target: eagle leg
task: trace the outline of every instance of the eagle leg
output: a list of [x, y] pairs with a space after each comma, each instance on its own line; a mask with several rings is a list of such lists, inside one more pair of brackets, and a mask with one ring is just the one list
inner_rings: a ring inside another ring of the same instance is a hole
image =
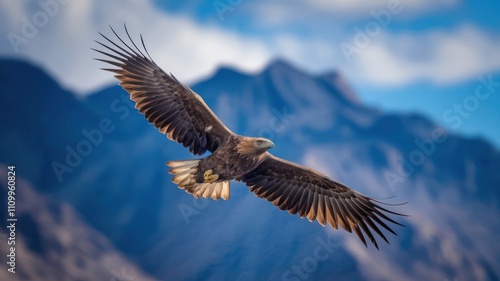
[[218, 174], [214, 174], [212, 169], [210, 169], [204, 172], [204, 182], [207, 183], [212, 183], [216, 181], [219, 177], [219, 175]]

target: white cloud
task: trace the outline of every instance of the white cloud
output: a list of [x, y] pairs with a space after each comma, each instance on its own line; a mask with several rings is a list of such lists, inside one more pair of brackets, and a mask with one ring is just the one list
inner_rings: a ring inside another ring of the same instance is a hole
[[[184, 82], [192, 82], [211, 73], [219, 64], [229, 64], [244, 70], [254, 72], [259, 70], [274, 56], [284, 57], [304, 69], [316, 72], [336, 68], [347, 73], [348, 80], [377, 85], [402, 85], [425, 79], [435, 83], [454, 83], [463, 79], [473, 79], [478, 75], [485, 74], [500, 69], [500, 39], [471, 25], [463, 25], [451, 30], [431, 30], [419, 33], [391, 33], [382, 30], [368, 45], [352, 56], [352, 61], [346, 61], [340, 48], [341, 33], [340, 29], [328, 30], [327, 34], [320, 32], [304, 38], [289, 30], [275, 30], [270, 36], [246, 35], [222, 29], [213, 24], [200, 24], [185, 16], [168, 14], [154, 6], [151, 1], [127, 0], [122, 2], [90, 0], [83, 1], [67, 0], [43, 0], [42, 3], [55, 3], [67, 1], [69, 3], [59, 5], [58, 9], [27, 43], [18, 46], [20, 52], [16, 54], [7, 37], [10, 31], [23, 36], [24, 17], [33, 22], [34, 16], [44, 11], [38, 2], [0, 0], [0, 29], [6, 36], [0, 45], [0, 55], [15, 56], [29, 59], [45, 68], [64, 86], [82, 93], [116, 82], [111, 74], [97, 69], [105, 65], [91, 59], [100, 56], [89, 48], [99, 46], [92, 40], [99, 39], [98, 30], [111, 37], [110, 24], [123, 35], [122, 23], [126, 22], [134, 38], [138, 39], [138, 33], [143, 34], [150, 53], [158, 64], [166, 71], [171, 72]], [[347, 9], [369, 10], [387, 3], [383, 1], [363, 2], [359, 0], [352, 2], [335, 1], [327, 2], [317, 0], [305, 5], [309, 7], [297, 10], [318, 9], [325, 11]], [[283, 19], [288, 17], [287, 6], [277, 5], [277, 0], [266, 4], [259, 5], [259, 9], [271, 17], [281, 10]], [[238, 7], [243, 10], [248, 9], [254, 14], [255, 3]], [[353, 30], [345, 42], [351, 45], [356, 34]], [[429, 6], [429, 1], [419, 1], [420, 9]], [[439, 4], [453, 3], [454, 0], [441, 0]], [[265, 9], [267, 4], [274, 9]]]
[[28, 6], [29, 0], [10, 1], [8, 0], [0, 0], [0, 20], [3, 28], [12, 28], [11, 24], [16, 20], [18, 20], [24, 16], [24, 12]]
[[352, 63], [346, 65], [351, 77], [356, 77], [373, 84], [388, 85], [399, 85], [411, 83], [420, 80], [429, 81], [438, 84], [445, 84], [457, 82], [464, 79], [471, 79], [477, 76], [500, 70], [500, 39], [490, 35], [473, 26], [463, 25], [451, 31], [432, 31], [420, 34], [383, 34], [376, 38], [373, 38], [367, 46], [359, 49], [359, 54], [352, 54]]
[[364, 20], [372, 18], [371, 12], [378, 12], [384, 10], [398, 10], [402, 17], [409, 18], [431, 11], [437, 11], [457, 4], [461, 0], [422, 0], [418, 1], [408, 0], [312, 0], [308, 1], [294, 0], [271, 0], [269, 1], [254, 1], [250, 3], [246, 3], [244, 6], [258, 24], [275, 26], [300, 23], [304, 21], [319, 21], [328, 24], [329, 29], [336, 29], [335, 25], [332, 25], [332, 16], [337, 21], [349, 22], [359, 20]]
[[426, 10], [444, 5], [448, 5], [457, 2], [456, 0], [423, 0], [419, 1], [405, 0], [313, 0], [307, 2], [312, 7], [319, 10], [325, 10], [335, 12], [340, 12], [363, 13], [367, 14], [371, 10], [387, 9], [388, 5], [401, 5], [416, 10]]
[[[39, 28], [33, 38], [28, 38], [28, 43], [18, 45], [19, 53], [15, 54], [13, 47], [8, 40], [0, 45], [0, 55], [26, 57], [45, 68], [59, 81], [65, 86], [80, 92], [90, 91], [113, 81], [112, 75], [98, 69], [104, 65], [91, 59], [100, 56], [89, 48], [99, 46], [92, 41], [100, 38], [97, 31], [113, 37], [107, 25], [112, 25], [119, 33], [124, 34], [122, 24], [126, 22], [133, 37], [138, 39], [139, 33], [143, 34], [150, 53], [157, 63], [166, 71], [174, 73], [181, 81], [188, 82], [210, 73], [220, 64], [235, 64], [246, 71], [255, 71], [262, 67], [270, 58], [265, 45], [254, 39], [244, 37], [232, 32], [222, 30], [214, 26], [199, 24], [186, 17], [167, 14], [157, 8], [149, 1], [128, 0], [119, 2], [106, 0], [101, 0], [73, 1], [58, 6], [58, 11], [52, 16], [48, 17], [47, 23]], [[32, 21], [37, 12], [43, 12], [43, 8], [36, 3], [29, 5], [21, 1], [1, 1], [2, 11], [15, 16], [3, 17], [0, 21], [0, 29], [5, 34], [12, 32], [22, 36], [23, 16]], [[42, 2], [59, 3], [54, 0], [46, 0]]]
[[310, 38], [306, 40], [297, 37], [292, 34], [280, 34], [268, 42], [272, 51], [276, 56], [286, 58], [293, 63], [298, 65], [301, 69], [306, 69], [310, 71], [316, 71], [319, 69], [324, 70], [333, 68], [333, 63], [337, 55], [335, 50], [332, 46], [331, 42], [321, 38]]

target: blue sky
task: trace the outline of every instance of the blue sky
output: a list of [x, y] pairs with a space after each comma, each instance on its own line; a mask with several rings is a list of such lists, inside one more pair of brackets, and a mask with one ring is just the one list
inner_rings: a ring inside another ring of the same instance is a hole
[[[244, 0], [188, 1], [128, 0], [118, 2], [107, 0], [66, 0], [16, 1], [0, 0], [0, 29], [4, 35], [0, 43], [0, 55], [27, 59], [45, 68], [66, 87], [80, 94], [87, 94], [115, 82], [107, 73], [96, 71], [102, 65], [89, 59], [95, 56], [90, 50], [99, 31], [109, 35], [108, 24], [120, 28], [125, 21], [133, 35], [143, 34], [151, 54], [165, 70], [173, 73], [184, 82], [193, 83], [211, 74], [220, 64], [228, 64], [247, 72], [257, 72], [276, 57], [285, 58], [304, 70], [314, 73], [338, 69], [366, 103], [390, 111], [412, 111], [424, 113], [440, 124], [454, 131], [472, 136], [485, 137], [500, 146], [500, 131], [496, 128], [500, 119], [500, 86], [490, 87], [488, 98], [474, 100], [475, 90], [481, 83], [478, 77], [500, 81], [500, 17], [496, 14], [500, 7], [499, 1], [431, 0], [414, 1], [408, 0], [350, 0], [313, 0], [309, 1], [287, 0]], [[38, 20], [35, 30], [29, 30], [28, 24], [34, 24]], [[460, 105], [467, 108], [466, 112], [459, 112]], [[461, 119], [458, 127], [456, 117]], [[23, 38], [16, 42], [12, 38]]]

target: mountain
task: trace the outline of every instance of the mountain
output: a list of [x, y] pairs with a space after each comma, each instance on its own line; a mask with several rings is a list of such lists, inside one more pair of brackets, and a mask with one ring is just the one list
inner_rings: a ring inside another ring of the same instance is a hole
[[[7, 244], [3, 238], [0, 247], [1, 252], [17, 257], [12, 265], [15, 273], [8, 272], [3, 263], [0, 275], [1, 280], [21, 281], [36, 280], [133, 280], [128, 278], [136, 278], [136, 280], [155, 280], [140, 270], [118, 251], [114, 248], [109, 240], [82, 220], [69, 204], [59, 203], [37, 192], [25, 179], [16, 177], [15, 201], [16, 205], [15, 228], [7, 230], [3, 227], [0, 231], [2, 237], [13, 237], [14, 244]], [[0, 191], [4, 194], [8, 193], [7, 178], [7, 166], [0, 165], [1, 176]], [[0, 207], [2, 218], [6, 218], [7, 200], [1, 200]], [[15, 247], [15, 252], [10, 251], [10, 247]], [[11, 236], [12, 230], [16, 236]]]
[[[387, 202], [397, 203], [407, 201], [406, 205], [388, 207], [411, 216], [397, 219], [407, 227], [396, 227], [399, 237], [388, 234], [390, 245], [381, 245], [381, 251], [365, 247], [351, 234], [326, 228], [280, 211], [273, 205], [256, 197], [243, 184], [232, 184], [231, 199], [227, 201], [196, 200], [172, 184], [165, 165], [168, 160], [194, 158], [181, 146], [166, 139], [135, 110], [126, 93], [116, 85], [81, 99], [62, 89], [41, 70], [24, 62], [4, 60], [0, 62], [0, 109], [2, 137], [0, 149], [0, 162], [17, 166], [19, 171], [37, 191], [54, 201], [71, 206], [86, 223], [104, 236], [130, 261], [137, 264], [144, 272], [161, 280], [435, 280], [497, 280], [499, 276], [500, 245], [495, 242], [500, 225], [496, 218], [499, 214], [500, 154], [497, 148], [482, 140], [465, 138], [448, 132], [423, 116], [411, 113], [386, 113], [362, 104], [339, 72], [316, 75], [306, 73], [282, 60], [276, 60], [258, 74], [248, 74], [223, 66], [211, 76], [192, 87], [230, 128], [237, 133], [270, 138], [277, 145], [272, 154], [313, 167], [368, 195], [378, 198], [396, 197]], [[21, 82], [29, 76], [30, 84]]]

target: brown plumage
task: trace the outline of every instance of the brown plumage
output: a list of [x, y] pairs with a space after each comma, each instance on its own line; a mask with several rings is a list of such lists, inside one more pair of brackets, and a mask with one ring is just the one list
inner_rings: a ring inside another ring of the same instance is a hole
[[237, 135], [226, 127], [204, 102], [202, 98], [188, 87], [179, 82], [173, 75], [165, 73], [149, 56], [141, 36], [142, 50], [136, 46], [125, 27], [130, 44], [126, 43], [111, 29], [122, 45], [117, 44], [100, 33], [110, 45], [96, 42], [107, 50], [94, 50], [112, 59], [97, 59], [117, 67], [107, 70], [115, 73], [122, 87], [129, 93], [137, 108], [145, 117], [151, 123], [169, 138], [188, 147], [190, 152], [196, 155], [201, 155], [208, 151], [212, 154], [201, 159], [166, 162], [172, 168], [168, 171], [174, 175], [173, 180], [179, 187], [197, 198], [201, 197], [217, 199], [229, 199], [230, 180], [243, 181], [258, 197], [267, 199], [282, 210], [286, 210], [291, 214], [297, 214], [302, 218], [306, 217], [311, 221], [317, 220], [323, 226], [329, 224], [336, 229], [340, 226], [349, 232], [354, 231], [366, 246], [364, 233], [378, 250], [378, 245], [372, 230], [388, 243], [387, 239], [379, 227], [396, 234], [384, 221], [402, 225], [385, 215], [389, 213], [399, 215], [380, 206], [381, 202], [370, 198], [355, 191], [344, 185], [308, 168], [276, 157], [266, 151], [275, 145], [269, 140], [262, 138], [254, 138]]

